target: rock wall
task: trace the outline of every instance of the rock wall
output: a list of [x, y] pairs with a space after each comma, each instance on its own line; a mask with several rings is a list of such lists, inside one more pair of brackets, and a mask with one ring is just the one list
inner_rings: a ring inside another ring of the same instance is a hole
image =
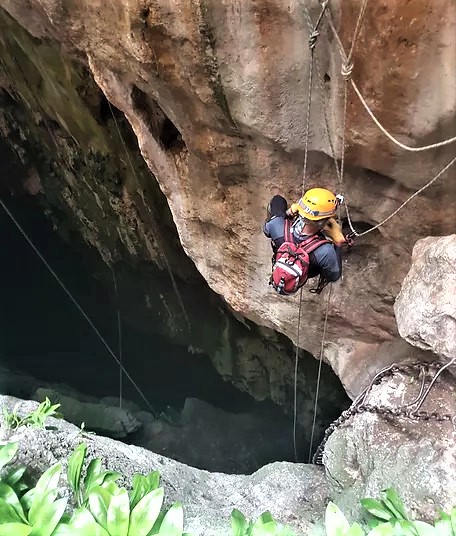
[[[270, 254], [269, 245], [260, 233], [265, 204], [278, 191], [293, 201], [301, 194], [309, 64], [308, 25], [299, 0], [173, 1], [135, 0], [125, 3], [84, 0], [74, 3], [63, 0], [0, 0], [0, 5], [36, 39], [26, 48], [19, 38], [5, 44], [8, 51], [13, 46], [23, 59], [31, 59], [39, 73], [33, 71], [43, 90], [49, 92], [45, 112], [80, 144], [86, 153], [92, 146], [92, 119], [76, 120], [70, 104], [52, 99], [56, 87], [71, 90], [75, 82], [67, 68], [52, 84], [48, 78], [50, 60], [45, 52], [50, 45], [89, 71], [110, 102], [125, 115], [137, 138], [141, 154], [166, 195], [181, 244], [211, 288], [224, 297], [233, 309], [257, 324], [273, 328], [297, 340], [298, 297], [284, 299], [272, 293], [267, 284]], [[369, 4], [355, 52], [353, 77], [380, 120], [395, 135], [408, 144], [427, 144], [455, 135], [456, 87], [455, 6], [451, 0], [401, 2], [384, 0]], [[356, 368], [381, 344], [397, 336], [392, 306], [407, 268], [415, 239], [431, 234], [455, 232], [455, 220], [447, 216], [455, 211], [454, 169], [384, 226], [361, 239], [345, 259], [343, 281], [335, 285], [329, 317], [327, 358], [337, 370], [340, 359]], [[424, 153], [405, 153], [383, 138], [353, 94], [348, 99], [347, 157], [343, 189], [352, 208], [355, 227], [362, 230], [382, 220], [453, 157], [454, 145]], [[317, 62], [312, 104], [308, 183], [339, 189], [324, 120], [326, 114], [330, 138], [340, 157], [343, 82], [335, 43], [324, 20], [316, 49]], [[304, 292], [301, 346], [314, 353], [319, 351], [325, 300]], [[359, 1], [331, 2], [332, 13], [346, 49], [350, 44], [359, 8]], [[113, 256], [113, 247], [95, 223], [91, 241], [106, 257]], [[3, 87], [14, 86], [21, 76], [7, 68], [2, 70]], [[134, 185], [121, 203], [142, 206], [141, 196], [133, 196]], [[306, 2], [314, 22], [319, 14], [318, 2]], [[116, 235], [126, 241], [128, 220], [119, 225]], [[96, 180], [91, 195], [94, 204], [103, 185]], [[143, 234], [150, 232], [151, 218], [143, 217]], [[83, 225], [79, 206], [74, 208], [80, 232]], [[20, 98], [36, 110], [25, 90]], [[2, 29], [10, 25], [10, 18], [2, 16]], [[76, 172], [72, 179], [78, 192], [80, 180]], [[143, 210], [151, 207], [147, 198]]]

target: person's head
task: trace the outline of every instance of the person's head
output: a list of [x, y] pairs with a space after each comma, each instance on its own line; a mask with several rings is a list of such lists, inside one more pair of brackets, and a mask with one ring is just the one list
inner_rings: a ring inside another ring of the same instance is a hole
[[307, 223], [315, 226], [321, 229], [325, 226], [329, 218], [333, 217], [336, 213], [339, 202], [334, 193], [324, 188], [312, 188], [305, 193], [298, 203], [298, 211], [300, 215]]
[[285, 216], [287, 208], [287, 202], [285, 198], [279, 195], [275, 195], [271, 200], [268, 205], [267, 210], [269, 217], [276, 216]]

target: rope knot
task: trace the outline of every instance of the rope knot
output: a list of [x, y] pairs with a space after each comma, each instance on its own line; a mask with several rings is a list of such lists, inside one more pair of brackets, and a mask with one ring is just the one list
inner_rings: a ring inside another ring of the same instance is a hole
[[344, 61], [342, 64], [341, 70], [341, 74], [343, 78], [347, 81], [351, 79], [352, 74], [354, 66], [354, 63], [351, 61]]
[[317, 30], [314, 30], [310, 36], [309, 39], [309, 46], [312, 51], [315, 47], [317, 40], [317, 39], [320, 34], [321, 33]]

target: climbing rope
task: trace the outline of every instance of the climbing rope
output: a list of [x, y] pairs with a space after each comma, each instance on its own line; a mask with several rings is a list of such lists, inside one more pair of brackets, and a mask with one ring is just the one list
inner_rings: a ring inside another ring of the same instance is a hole
[[325, 341], [326, 337], [327, 325], [330, 302], [332, 293], [332, 286], [330, 286], [327, 299], [325, 315], [323, 331], [319, 356], [318, 372], [317, 379], [317, 385], [315, 395], [313, 417], [310, 442], [309, 446], [309, 450], [308, 463], [311, 463], [312, 459], [312, 452], [317, 413], [318, 405], [319, 392], [320, 388], [321, 373], [323, 357]]
[[118, 338], [118, 355], [120, 364], [119, 369], [119, 406], [122, 410], [123, 400], [123, 372], [122, 368], [123, 360], [122, 330], [122, 326], [119, 305], [117, 284], [117, 280], [114, 268], [112, 265], [110, 266], [112, 273], [114, 290], [116, 305], [117, 330]]
[[28, 243], [46, 267], [61, 287], [78, 310], [88, 323], [96, 335], [112, 357], [122, 369], [125, 375], [133, 385], [152, 413], [154, 413], [153, 407], [148, 400], [139, 387], [122, 364], [106, 340], [99, 331], [91, 319], [80, 304], [47, 261], [8, 208], [2, 199], [0, 197], [0, 205]]
[[[305, 136], [304, 157], [301, 196], [305, 194], [307, 179], [308, 155], [310, 132], [310, 122], [312, 98], [314, 62], [314, 53], [315, 47], [319, 33], [319, 27], [325, 11], [330, 0], [325, 0], [321, 6], [321, 11], [315, 25], [312, 24], [308, 10], [304, 3], [306, 17], [308, 18], [309, 30], [309, 47], [310, 51], [309, 74], [309, 82], [308, 86]], [[297, 336], [297, 340], [295, 346], [294, 388], [293, 434], [293, 444], [295, 461], [298, 462], [297, 445], [297, 383], [299, 358], [300, 328], [302, 311], [303, 291], [303, 287], [301, 287], [299, 297]]]
[[[352, 59], [347, 56], [342, 42], [333, 22], [330, 11], [326, 9], [325, 15], [331, 30], [336, 40], [344, 68], [343, 69], [343, 74], [350, 75], [350, 83], [366, 111], [377, 126], [384, 135], [399, 147], [407, 151], [416, 152], [426, 151], [447, 145], [456, 142], [456, 136], [437, 143], [419, 147], [413, 147], [402, 143], [396, 138], [382, 125], [373, 112], [362, 95], [357, 85], [351, 77], [352, 65], [350, 72], [347, 74], [347, 66]], [[351, 50], [349, 54], [353, 54]]]
[[162, 257], [165, 263], [166, 269], [172, 283], [172, 286], [185, 319], [189, 333], [191, 330], [191, 326], [185, 306], [175, 278], [170, 266], [168, 259], [161, 241], [159, 230], [158, 226], [152, 211], [146, 202], [144, 196], [137, 174], [130, 157], [128, 150], [112, 108], [110, 101], [107, 98], [107, 100], [111, 115], [114, 121], [118, 135], [121, 141], [134, 177], [138, 186], [138, 191], [140, 194], [143, 204], [147, 211], [154, 229], [155, 233], [156, 242]]

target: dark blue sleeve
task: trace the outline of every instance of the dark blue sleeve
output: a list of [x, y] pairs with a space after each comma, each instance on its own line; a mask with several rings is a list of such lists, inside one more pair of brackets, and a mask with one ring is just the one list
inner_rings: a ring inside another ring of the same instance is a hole
[[320, 275], [328, 281], [332, 282], [336, 281], [342, 276], [341, 248], [329, 243], [321, 246], [314, 251], [315, 262], [318, 266]]
[[263, 233], [264, 233], [266, 237], [270, 238], [269, 221], [268, 221], [264, 224], [263, 229]]

